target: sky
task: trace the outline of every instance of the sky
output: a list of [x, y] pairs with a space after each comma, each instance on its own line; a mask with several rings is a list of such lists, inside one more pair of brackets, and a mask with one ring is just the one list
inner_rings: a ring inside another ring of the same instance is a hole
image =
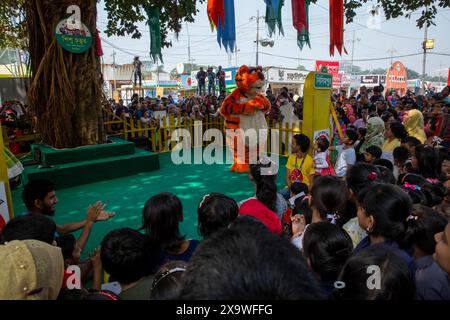
[[[303, 65], [309, 70], [314, 70], [314, 60], [327, 60], [332, 61], [351, 60], [352, 42], [354, 38], [353, 64], [365, 69], [388, 68], [391, 59], [366, 61], [361, 60], [412, 54], [422, 52], [422, 42], [424, 38], [424, 30], [417, 27], [415, 21], [420, 15], [420, 10], [413, 14], [411, 19], [401, 17], [387, 21], [381, 10], [379, 30], [368, 28], [369, 10], [373, 7], [370, 3], [358, 9], [353, 23], [344, 25], [344, 41], [348, 53], [341, 56], [337, 53], [333, 58], [329, 54], [329, 25], [328, 0], [322, 0], [310, 5], [309, 21], [311, 48], [306, 46], [301, 51], [295, 40], [297, 32], [292, 25], [291, 1], [286, 0], [282, 12], [284, 36], [277, 33], [271, 38], [275, 41], [273, 47], [260, 47], [259, 64], [265, 66], [295, 68], [299, 65]], [[265, 15], [265, 4], [263, 0], [235, 0], [238, 52], [230, 57], [223, 48], [219, 47], [216, 38], [216, 32], [211, 31], [206, 11], [206, 3], [197, 6], [199, 10], [194, 23], [185, 23], [177, 41], [174, 36], [173, 32], [169, 32], [169, 38], [174, 46], [162, 50], [165, 70], [170, 71], [179, 63], [188, 63], [188, 43], [190, 38], [191, 55], [192, 63], [207, 65], [235, 66], [245, 64], [256, 65], [256, 34], [257, 26], [255, 17], [258, 9], [260, 15]], [[113, 63], [112, 53], [116, 52], [116, 64], [132, 63], [133, 56], [140, 56], [140, 60], [149, 60], [150, 37], [148, 26], [141, 22], [139, 29], [143, 36], [139, 39], [131, 39], [131, 36], [109, 38], [101, 31], [101, 36], [108, 40], [110, 44], [103, 42], [103, 63]], [[435, 48], [429, 52], [449, 54], [447, 56], [439, 55], [427, 55], [426, 73], [439, 76], [439, 72], [445, 80], [450, 66], [450, 41], [448, 35], [450, 28], [450, 9], [438, 10], [436, 25], [428, 28], [428, 39], [435, 39]], [[422, 73], [423, 54], [419, 55], [394, 59], [402, 62], [406, 67]], [[107, 16], [102, 0], [98, 5], [98, 30], [106, 30]], [[259, 27], [260, 39], [268, 39], [267, 28], [262, 18]]]

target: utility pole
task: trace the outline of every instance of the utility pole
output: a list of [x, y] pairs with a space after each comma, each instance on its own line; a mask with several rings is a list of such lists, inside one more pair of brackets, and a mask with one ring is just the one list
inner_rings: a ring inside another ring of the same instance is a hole
[[259, 36], [259, 20], [265, 18], [265, 16], [260, 16], [259, 14], [259, 10], [257, 10], [257, 16], [255, 17], [253, 16], [249, 19], [251, 20], [256, 19], [257, 24], [256, 41], [256, 66], [260, 65], [259, 64], [259, 41], [260, 43]]
[[188, 38], [188, 61], [190, 69], [191, 74], [193, 70], [192, 71], [191, 55], [190, 38], [189, 30], [188, 28], [188, 24], [186, 21], [186, 27]]
[[[426, 62], [426, 52], [427, 54], [426, 44], [428, 32], [428, 25], [426, 21], [425, 24], [424, 33], [423, 52], [423, 57], [422, 76], [422, 87], [424, 91], [423, 93], [425, 94], [425, 86]], [[426, 13], [428, 8], [428, 7], [426, 5], [425, 10]]]
[[256, 17], [257, 22], [257, 26], [256, 41], [256, 66], [260, 65], [259, 64], [259, 10], [257, 10], [257, 19]]
[[116, 54], [114, 50], [113, 51], [113, 55], [112, 53], [113, 61], [113, 76], [114, 88], [113, 92], [117, 90], [116, 77], [115, 73], [116, 65], [115, 58]]
[[353, 39], [351, 40], [352, 44], [351, 59], [350, 71], [350, 75], [352, 75], [353, 67], [354, 51], [355, 42], [358, 42], [362, 39], [356, 38], [355, 37], [355, 31], [353, 31]]
[[398, 53], [397, 52], [394, 48], [393, 46], [392, 49], [391, 49], [386, 52], [390, 53], [391, 57], [390, 64], [391, 67], [393, 63], [393, 57], [394, 53]]

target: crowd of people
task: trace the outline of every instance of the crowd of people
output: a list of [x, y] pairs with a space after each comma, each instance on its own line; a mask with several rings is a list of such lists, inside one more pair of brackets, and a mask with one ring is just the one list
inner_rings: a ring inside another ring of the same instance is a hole
[[[43, 180], [32, 181], [23, 188], [23, 199], [28, 212], [9, 221], [1, 232], [0, 259], [0, 299], [114, 300], [121, 299], [158, 300], [182, 299], [276, 299], [389, 300], [393, 299], [450, 300], [450, 222], [449, 87], [440, 93], [424, 97], [409, 95], [400, 98], [394, 93], [383, 94], [383, 87], [376, 87], [371, 93], [363, 87], [350, 93], [341, 92], [332, 96], [339, 122], [333, 141], [321, 136], [315, 142], [302, 133], [294, 136], [285, 171], [285, 188], [277, 187], [277, 175], [284, 171], [264, 173], [271, 165], [266, 158], [250, 166], [249, 178], [254, 184], [254, 196], [241, 202], [221, 193], [209, 193], [198, 199], [197, 218], [199, 240], [187, 239], [179, 228], [184, 218], [183, 204], [179, 196], [169, 193], [159, 193], [149, 198], [142, 209], [142, 227], [138, 230], [123, 227], [108, 233], [86, 260], [80, 258], [91, 232], [95, 232], [95, 225], [115, 216], [99, 201], [88, 208], [85, 220], [57, 226], [50, 216], [55, 214], [58, 201], [53, 183]], [[301, 99], [283, 90], [277, 98], [268, 95], [275, 109], [287, 103], [301, 107]], [[131, 115], [155, 106], [138, 98], [133, 111], [122, 105], [116, 107]], [[81, 287], [74, 290], [72, 268], [75, 264], [81, 271]], [[193, 107], [200, 101], [197, 97], [181, 102], [180, 109]], [[105, 272], [109, 277], [109, 285], [102, 284]], [[71, 232], [83, 230], [77, 240]], [[170, 109], [171, 102], [168, 98], [163, 106]], [[312, 147], [313, 157], [307, 153]]]

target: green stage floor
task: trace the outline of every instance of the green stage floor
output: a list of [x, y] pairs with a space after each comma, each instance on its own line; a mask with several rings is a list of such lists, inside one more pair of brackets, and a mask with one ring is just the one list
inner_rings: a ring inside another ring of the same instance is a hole
[[[122, 178], [99, 182], [66, 189], [55, 190], [59, 201], [54, 219], [56, 223], [61, 224], [85, 219], [86, 210], [89, 205], [99, 200], [107, 204], [107, 211], [116, 211], [116, 216], [108, 221], [95, 224], [82, 256], [86, 256], [89, 251], [98, 246], [105, 235], [111, 230], [123, 227], [140, 228], [142, 220], [142, 210], [145, 203], [150, 197], [160, 192], [170, 192], [175, 194], [182, 200], [184, 211], [184, 220], [181, 225], [181, 231], [190, 239], [200, 239], [197, 230], [197, 206], [205, 194], [213, 192], [221, 192], [239, 201], [254, 195], [254, 187], [246, 174], [230, 173], [228, 164], [200, 165], [174, 165], [171, 160], [171, 153], [162, 153], [160, 157], [160, 171], [143, 173]], [[26, 211], [21, 198], [22, 188], [13, 190], [14, 213], [21, 213]], [[280, 157], [280, 170], [278, 176], [278, 185], [281, 189], [284, 184], [286, 158]], [[78, 236], [79, 232], [74, 235]]]

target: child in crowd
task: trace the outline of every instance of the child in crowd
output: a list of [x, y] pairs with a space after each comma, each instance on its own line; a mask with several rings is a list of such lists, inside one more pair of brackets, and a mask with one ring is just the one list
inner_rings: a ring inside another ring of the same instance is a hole
[[188, 261], [199, 244], [199, 240], [186, 240], [180, 231], [179, 224], [184, 220], [183, 207], [179, 198], [171, 193], [164, 192], [151, 197], [146, 203], [143, 210], [143, 228], [145, 232], [147, 246], [149, 253], [150, 264], [152, 267], [152, 273], [156, 272], [162, 265], [173, 260]]
[[421, 144], [421, 142], [416, 138], [411, 136], [407, 136], [407, 137], [401, 140], [401, 146], [402, 146], [408, 149], [409, 155], [412, 156], [415, 152], [415, 147]]
[[414, 258], [417, 269], [415, 273], [416, 293], [416, 298], [422, 300], [450, 300], [450, 280], [445, 271], [442, 270], [433, 259], [436, 243], [434, 235], [444, 231], [447, 224], [448, 220], [438, 213], [430, 208], [422, 205], [415, 205], [413, 213], [408, 220], [408, 226], [405, 241], [408, 245], [412, 247], [414, 251]]
[[302, 256], [289, 242], [285, 237], [281, 237], [269, 232], [265, 226], [254, 218], [246, 216], [240, 216], [226, 229], [220, 231], [204, 241], [190, 262], [182, 277], [182, 287], [179, 299], [184, 300], [273, 300], [313, 300], [325, 298], [313, 273]]
[[[282, 218], [283, 233], [292, 236], [292, 217], [298, 213], [296, 211], [302, 203], [305, 203], [309, 210], [308, 196], [309, 192], [308, 186], [305, 183], [296, 182], [291, 185], [291, 197], [289, 200], [289, 206]], [[311, 218], [310, 220], [306, 223], [310, 223]]]
[[435, 237], [436, 245], [435, 249], [435, 253], [433, 256], [434, 259], [441, 268], [450, 276], [450, 240], [449, 242], [450, 236], [450, 223], [448, 223], [444, 231], [436, 234]]
[[[320, 176], [315, 178], [311, 191], [311, 195], [309, 202], [312, 211], [311, 224], [322, 222], [328, 222], [335, 223], [341, 213], [341, 210], [346, 206], [347, 196], [345, 182], [337, 177], [333, 176]], [[292, 243], [300, 249], [302, 249], [304, 233], [310, 224], [306, 224], [305, 218], [303, 215], [295, 214], [292, 219]]]
[[187, 266], [186, 262], [180, 261], [171, 261], [161, 267], [159, 271], [154, 275], [150, 296], [150, 300], [175, 300], [178, 298], [181, 287], [181, 278], [186, 270]]
[[[407, 263], [393, 252], [380, 246], [372, 246], [352, 255], [347, 261], [343, 268], [338, 280], [335, 284], [335, 289], [332, 296], [337, 300], [412, 300], [414, 296], [414, 282], [409, 270]], [[372, 266], [378, 266], [380, 278], [378, 283], [382, 284], [379, 289], [375, 289], [367, 285], [369, 276], [368, 271], [375, 272]]]
[[287, 204], [283, 197], [277, 193], [276, 180], [276, 174], [263, 174], [263, 169], [270, 170], [270, 166], [274, 165], [270, 163], [264, 164], [261, 162], [250, 166], [250, 179], [256, 184], [256, 196], [240, 203], [239, 210], [239, 215], [249, 215], [257, 219], [266, 225], [270, 231], [281, 235], [282, 229], [281, 220], [287, 209]]
[[412, 166], [409, 160], [409, 158], [410, 158], [408, 149], [405, 147], [402, 146], [395, 148], [393, 152], [394, 164], [395, 165], [394, 170], [394, 176], [398, 177], [401, 173], [402, 174], [412, 171]]
[[329, 143], [328, 139], [325, 137], [319, 137], [316, 141], [314, 145], [314, 150], [316, 153], [314, 157], [314, 164], [315, 174], [319, 176], [322, 175], [335, 175], [335, 171], [331, 163], [330, 158], [328, 153]]
[[197, 211], [198, 215], [198, 233], [205, 239], [212, 235], [214, 233], [224, 228], [228, 227], [230, 223], [236, 219], [239, 213], [239, 207], [235, 200], [221, 193], [212, 193], [204, 196], [200, 203]]
[[320, 222], [311, 225], [305, 232], [303, 240], [303, 253], [309, 264], [319, 279], [321, 287], [327, 296], [331, 296], [334, 288], [334, 284], [343, 266], [352, 253], [353, 249], [352, 241], [347, 233], [341, 228], [336, 225], [324, 222]]
[[358, 220], [362, 229], [366, 230], [368, 236], [362, 240], [355, 249], [356, 253], [372, 245], [377, 245], [393, 252], [403, 259], [407, 263], [412, 275], [414, 275], [415, 271], [414, 261], [408, 248], [404, 248], [404, 239], [406, 232], [407, 220], [412, 210], [412, 203], [408, 195], [400, 188], [396, 186], [388, 184], [377, 184], [363, 190], [358, 195]]
[[118, 282], [121, 287], [120, 298], [126, 300], [148, 300], [150, 295], [151, 286], [153, 279], [149, 274], [151, 269], [148, 264], [147, 253], [145, 247], [145, 237], [137, 231], [127, 228], [123, 228], [110, 231], [103, 240], [101, 246], [101, 262], [104, 269], [110, 276], [110, 278]]
[[380, 159], [382, 154], [382, 150], [380, 147], [376, 146], [371, 146], [367, 148], [364, 153], [365, 162], [370, 163], [371, 163], [375, 160]]
[[347, 171], [351, 166], [355, 164], [356, 160], [356, 156], [355, 149], [352, 147], [357, 140], [357, 134], [355, 130], [347, 129], [343, 142], [343, 145], [338, 146], [334, 147], [330, 147], [330, 150], [336, 149], [338, 152], [338, 156], [335, 167], [335, 172], [338, 177], [345, 177]]
[[310, 146], [310, 140], [305, 134], [299, 134], [295, 135], [292, 143], [292, 148], [293, 152], [288, 158], [286, 166], [286, 178], [285, 178], [287, 187], [279, 192], [288, 200], [290, 195], [290, 187], [292, 183], [297, 182], [302, 182], [309, 186], [315, 173], [314, 166], [314, 160], [307, 152]]

